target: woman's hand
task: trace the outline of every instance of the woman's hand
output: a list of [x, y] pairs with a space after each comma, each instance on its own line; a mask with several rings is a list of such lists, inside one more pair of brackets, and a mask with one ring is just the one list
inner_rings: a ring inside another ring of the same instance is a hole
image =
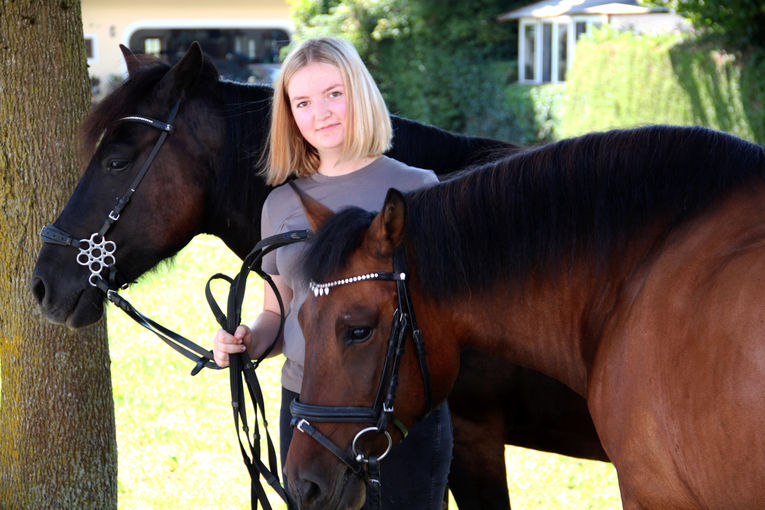
[[233, 353], [241, 353], [246, 352], [251, 342], [251, 331], [249, 327], [245, 325], [239, 325], [233, 335], [222, 329], [219, 329], [214, 338], [214, 344], [213, 351], [215, 363], [222, 368], [229, 366], [229, 355]]
[[[239, 325], [232, 336], [222, 328], [215, 334], [213, 351], [215, 363], [222, 368], [229, 366], [229, 354], [238, 353], [248, 352], [249, 359], [258, 359], [272, 344], [281, 326], [281, 317], [279, 305], [274, 292], [269, 285], [264, 285], [264, 311], [260, 313], [251, 327], [244, 325]], [[290, 303], [293, 294], [291, 289], [283, 281], [279, 275], [271, 275], [286, 306]], [[279, 337], [268, 356], [274, 356], [282, 352], [283, 337]]]

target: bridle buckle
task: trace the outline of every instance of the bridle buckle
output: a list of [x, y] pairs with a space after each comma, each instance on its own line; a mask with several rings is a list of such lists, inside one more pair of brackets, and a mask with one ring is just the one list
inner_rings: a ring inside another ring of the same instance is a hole
[[296, 423], [296, 428], [300, 431], [304, 433], [307, 433], [304, 427], [306, 425], [310, 426], [310, 423], [305, 419], [301, 419]]

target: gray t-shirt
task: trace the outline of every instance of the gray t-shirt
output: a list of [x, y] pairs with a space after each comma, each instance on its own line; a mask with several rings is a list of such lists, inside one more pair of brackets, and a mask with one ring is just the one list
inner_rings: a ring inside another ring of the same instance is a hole
[[[318, 174], [295, 180], [301, 190], [336, 212], [347, 206], [356, 206], [373, 211], [379, 211], [382, 207], [388, 189], [394, 187], [401, 191], [408, 191], [436, 183], [438, 178], [432, 171], [409, 167], [398, 161], [382, 155], [368, 165], [350, 174], [333, 177]], [[306, 244], [298, 243], [280, 248], [264, 257], [261, 268], [270, 274], [278, 274], [293, 291], [292, 302], [287, 306], [283, 350], [286, 360], [282, 370], [282, 386], [289, 390], [300, 393], [305, 351], [305, 341], [297, 318], [298, 312], [307, 295], [308, 289], [307, 282], [300, 281], [296, 266]], [[309, 225], [298, 199], [293, 190], [286, 184], [272, 190], [265, 202], [261, 218], [261, 233], [263, 238], [291, 230], [308, 229]]]

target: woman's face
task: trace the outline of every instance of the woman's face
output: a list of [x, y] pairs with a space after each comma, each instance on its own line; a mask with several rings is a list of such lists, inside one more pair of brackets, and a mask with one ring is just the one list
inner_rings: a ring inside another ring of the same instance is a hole
[[315, 62], [308, 64], [297, 71], [290, 80], [287, 89], [292, 115], [301, 134], [318, 152], [322, 159], [332, 154], [336, 157], [341, 155], [345, 135], [346, 113], [346, 93], [341, 75], [338, 68], [330, 64]]

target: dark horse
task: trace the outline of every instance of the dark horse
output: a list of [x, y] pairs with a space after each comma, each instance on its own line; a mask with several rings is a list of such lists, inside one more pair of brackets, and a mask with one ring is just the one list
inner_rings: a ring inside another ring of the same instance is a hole
[[[351, 208], [326, 221], [306, 255], [305, 272], [315, 290], [299, 312], [307, 339], [305, 385], [294, 411], [307, 417], [329, 406], [368, 405], [374, 401], [379, 381], [390, 381], [396, 369], [382, 369], [396, 306], [419, 324], [427, 355], [421, 364], [410, 345], [400, 359], [395, 416], [409, 426], [446, 397], [460, 372], [459, 351], [467, 347], [547, 373], [585, 396], [603, 446], [616, 467], [624, 509], [761, 509], [765, 499], [765, 318], [765, 148], [720, 132], [700, 128], [652, 127], [586, 135], [513, 155], [430, 188], [405, 194], [391, 190], [379, 215]], [[344, 464], [311, 437], [298, 433], [291, 443], [287, 464], [289, 482], [303, 498], [303, 508], [316, 508], [363, 489]], [[348, 448], [362, 424], [315, 424], [316, 429], [341, 448]], [[382, 435], [366, 435], [366, 451], [380, 452]], [[307, 199], [307, 209], [318, 225], [325, 214]], [[368, 275], [353, 284], [347, 278]]]
[[[220, 238], [242, 258], [260, 238], [260, 211], [269, 189], [256, 173], [267, 133], [272, 88], [221, 81], [214, 66], [204, 58], [196, 44], [173, 69], [155, 60], [124, 51], [130, 79], [93, 109], [82, 127], [82, 153], [91, 162], [55, 226], [85, 239], [97, 229], [115, 201], [126, 190], [160, 134], [157, 128], [121, 119], [137, 115], [166, 120], [175, 102], [182, 97], [173, 133], [169, 135], [130, 202], [106, 236], [116, 244], [115, 283], [132, 282], [163, 259], [171, 257], [199, 233], [210, 233]], [[583, 399], [563, 385], [547, 377], [467, 350], [463, 355], [463, 367], [478, 367], [460, 377], [451, 399], [455, 444], [450, 486], [460, 508], [505, 508], [509, 507], [504, 459], [504, 443], [584, 457], [606, 460]], [[103, 313], [103, 294], [88, 284], [88, 269], [75, 263], [75, 249], [47, 244], [42, 247], [30, 286], [46, 318], [76, 328], [95, 322]], [[394, 116], [394, 147], [388, 155], [412, 165], [434, 169], [441, 174], [488, 159], [501, 142], [461, 136]], [[484, 377], [475, 377], [476, 371], [484, 371]]]

